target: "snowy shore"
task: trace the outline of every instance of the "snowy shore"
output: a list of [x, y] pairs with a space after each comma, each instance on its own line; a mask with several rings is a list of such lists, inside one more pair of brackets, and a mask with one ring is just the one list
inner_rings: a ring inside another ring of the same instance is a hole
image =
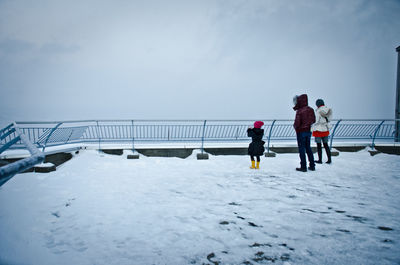
[[19, 174], [0, 188], [0, 264], [217, 264], [365, 264], [400, 264], [400, 156], [381, 154], [372, 157], [365, 150], [355, 153], [341, 153], [339, 157], [335, 157], [332, 165], [318, 165], [315, 172], [302, 173], [294, 170], [299, 161], [297, 154], [280, 154], [275, 158], [263, 158], [259, 171], [249, 170], [249, 159], [245, 156], [210, 156], [209, 160], [197, 161], [194, 154], [187, 159], [142, 157], [138, 160], [128, 160], [123, 156], [101, 154], [92, 150], [82, 152], [53, 172], [46, 174], [31, 173]]

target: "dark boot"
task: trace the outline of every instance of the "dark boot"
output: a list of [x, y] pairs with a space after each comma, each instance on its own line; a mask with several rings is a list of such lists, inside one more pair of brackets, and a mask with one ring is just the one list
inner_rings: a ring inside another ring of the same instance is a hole
[[299, 167], [301, 168], [296, 168], [296, 171], [307, 172], [307, 169], [305, 168]]
[[328, 143], [324, 143], [324, 146], [328, 159], [326, 163], [329, 164], [333, 163], [332, 162], [331, 157], [331, 153], [330, 149], [328, 145]]
[[317, 143], [317, 147], [318, 159], [319, 160], [315, 161], [315, 163], [322, 164], [322, 145], [321, 143]]

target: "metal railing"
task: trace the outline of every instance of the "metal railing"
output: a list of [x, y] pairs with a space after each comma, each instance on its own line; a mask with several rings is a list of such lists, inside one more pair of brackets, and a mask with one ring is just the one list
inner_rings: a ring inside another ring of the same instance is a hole
[[[199, 142], [203, 150], [205, 142], [244, 142], [249, 141], [247, 134], [247, 128], [253, 124], [254, 120], [91, 120], [85, 121], [37, 122], [20, 122], [16, 123], [24, 135], [33, 143], [44, 152], [47, 147], [69, 144], [98, 144], [100, 150], [102, 143], [120, 143], [129, 144], [133, 150], [136, 143], [160, 143]], [[330, 140], [331, 148], [334, 140], [359, 141], [368, 142], [373, 149], [377, 140], [387, 142], [394, 141], [395, 120], [347, 120], [341, 119], [332, 121]], [[265, 132], [264, 136], [265, 144], [268, 152], [272, 143], [279, 141], [296, 141], [296, 134], [293, 128], [293, 120], [263, 120], [265, 124], [263, 128]], [[19, 139], [15, 139], [17, 132], [10, 130], [1, 138], [0, 145], [1, 149], [14, 148], [25, 148], [23, 142]], [[11, 146], [10, 141], [14, 141]]]
[[[15, 122], [0, 130], [0, 154], [7, 149], [28, 149], [32, 156], [0, 168], [0, 185], [17, 173], [27, 169], [44, 160], [44, 153], [46, 148], [52, 146], [60, 146], [68, 144], [98, 144], [98, 150], [103, 143], [128, 144], [134, 151], [136, 143], [167, 143], [198, 142], [203, 153], [205, 142], [249, 142], [247, 135], [247, 128], [253, 124], [254, 120], [87, 120], [83, 121], [28, 122]], [[374, 149], [376, 141], [387, 142], [394, 142], [395, 132], [395, 123], [400, 120], [347, 120], [341, 119], [332, 121], [332, 127], [330, 137], [330, 147], [332, 148], [333, 140], [346, 140], [351, 142], [360, 141], [367, 142]], [[265, 132], [264, 137], [267, 152], [270, 152], [271, 143], [278, 141], [296, 141], [296, 134], [293, 128], [293, 120], [264, 120], [263, 128]]]
[[44, 161], [45, 156], [43, 152], [39, 151], [35, 145], [33, 145], [26, 135], [22, 133], [17, 125], [14, 123], [8, 126], [0, 131], [0, 138], [2, 141], [10, 137], [10, 140], [6, 142], [0, 148], [0, 154], [20, 141], [23, 144], [25, 148], [29, 150], [31, 156], [4, 166], [0, 167], [0, 186], [1, 186], [16, 174], [32, 167], [35, 165]]

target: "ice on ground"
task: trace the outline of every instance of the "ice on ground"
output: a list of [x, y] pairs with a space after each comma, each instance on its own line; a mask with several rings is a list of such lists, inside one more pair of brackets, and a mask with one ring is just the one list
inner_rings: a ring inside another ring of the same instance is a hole
[[199, 160], [193, 155], [186, 159], [143, 157], [138, 160], [129, 160], [124, 156], [102, 155], [95, 151], [83, 151], [73, 159], [58, 167], [57, 171], [46, 174], [30, 173], [19, 174], [0, 188], [0, 264], [269, 264], [400, 264], [400, 156], [380, 154], [372, 157], [365, 151], [354, 153], [341, 153], [339, 157], [335, 157], [332, 165], [318, 165], [315, 172], [301, 173], [293, 169], [299, 165], [298, 154], [280, 154], [275, 158], [262, 158], [261, 170], [251, 170], [248, 156], [210, 156], [210, 160]]

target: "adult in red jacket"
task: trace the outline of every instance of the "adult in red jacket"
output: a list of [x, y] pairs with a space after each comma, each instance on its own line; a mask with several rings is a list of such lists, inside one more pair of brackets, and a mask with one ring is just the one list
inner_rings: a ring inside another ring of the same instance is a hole
[[308, 106], [308, 98], [306, 94], [304, 94], [299, 96], [295, 96], [293, 101], [295, 106], [292, 108], [296, 111], [296, 115], [294, 125], [294, 129], [296, 130], [298, 147], [300, 159], [300, 168], [296, 168], [297, 171], [307, 172], [306, 153], [309, 161], [309, 165], [308, 169], [314, 171], [315, 169], [315, 164], [313, 155], [310, 144], [311, 136], [311, 126], [315, 121], [315, 114], [313, 109]]

